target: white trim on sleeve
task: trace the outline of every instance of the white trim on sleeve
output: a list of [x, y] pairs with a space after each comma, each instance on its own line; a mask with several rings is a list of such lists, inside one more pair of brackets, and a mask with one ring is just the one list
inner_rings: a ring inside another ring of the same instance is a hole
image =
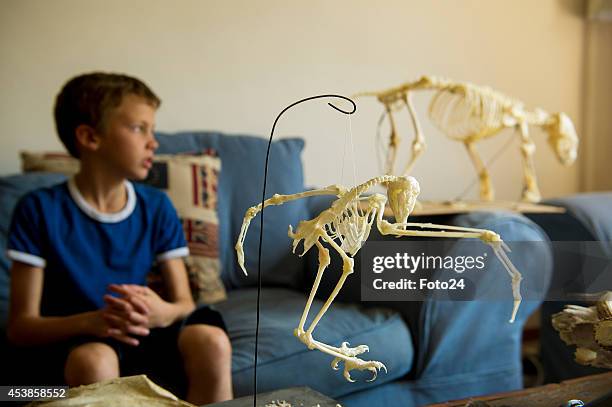
[[189, 251], [188, 247], [179, 247], [181, 248], [172, 249], [172, 250], [161, 253], [157, 256], [157, 260], [159, 261], [163, 261], [176, 258], [185, 257], [189, 255]]
[[44, 268], [46, 265], [46, 260], [41, 257], [27, 253], [17, 251], [13, 250], [7, 250], [7, 257], [12, 260], [21, 262], [35, 267]]

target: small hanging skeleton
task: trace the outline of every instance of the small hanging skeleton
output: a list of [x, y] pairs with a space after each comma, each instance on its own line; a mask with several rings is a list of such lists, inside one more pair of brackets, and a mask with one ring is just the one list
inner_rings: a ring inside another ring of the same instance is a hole
[[[293, 252], [303, 241], [303, 255], [315, 245], [318, 251], [319, 266], [315, 280], [298, 326], [293, 334], [310, 349], [315, 349], [333, 356], [332, 368], [337, 371], [339, 362], [344, 362], [344, 377], [349, 381], [353, 381], [349, 373], [352, 369], [373, 371], [372, 382], [376, 378], [378, 371], [387, 368], [379, 361], [364, 361], [357, 356], [369, 350], [368, 345], [361, 345], [350, 349], [346, 341], [339, 347], [334, 347], [313, 339], [313, 331], [336, 297], [349, 274], [353, 273], [354, 262], [353, 258], [367, 239], [374, 223], [382, 235], [461, 238], [478, 238], [491, 247], [511, 277], [514, 305], [510, 322], [513, 322], [521, 301], [520, 288], [521, 275], [511, 262], [506, 253], [509, 249], [497, 234], [489, 230], [441, 225], [426, 223], [407, 223], [408, 218], [415, 205], [420, 188], [416, 179], [412, 177], [386, 175], [373, 178], [366, 182], [349, 189], [339, 185], [332, 185], [325, 188], [288, 195], [275, 195], [264, 202], [264, 207], [283, 204], [289, 201], [320, 195], [334, 195], [338, 197], [329, 208], [324, 210], [313, 219], [301, 221], [295, 231], [289, 226], [288, 236], [293, 240]], [[336, 286], [308, 328], [304, 326], [324, 271], [330, 263], [329, 250], [323, 247], [324, 242], [340, 255], [343, 261], [343, 271]], [[243, 245], [250, 222], [262, 210], [262, 204], [249, 208], [246, 212], [239, 237], [235, 247], [239, 264], [245, 273]], [[378, 193], [367, 196], [361, 196], [379, 183], [387, 188], [387, 196]], [[397, 223], [391, 223], [382, 218], [387, 199]], [[410, 228], [431, 229], [429, 230], [415, 230]]]
[[541, 197], [537, 183], [533, 161], [535, 146], [528, 132], [528, 125], [540, 127], [548, 134], [548, 142], [563, 165], [571, 165], [577, 157], [578, 138], [571, 119], [563, 112], [550, 114], [540, 109], [530, 111], [525, 109], [523, 103], [502, 94], [490, 88], [467, 83], [460, 83], [437, 77], [423, 76], [419, 80], [406, 83], [397, 87], [379, 92], [361, 93], [355, 96], [375, 96], [384, 106], [390, 122], [391, 130], [385, 168], [386, 174], [393, 174], [400, 139], [397, 133], [393, 112], [406, 107], [410, 115], [415, 134], [415, 138], [412, 144], [412, 155], [401, 175], [409, 175], [418, 157], [424, 152], [426, 145], [424, 137], [411, 100], [411, 91], [424, 90], [432, 90], [436, 91], [429, 105], [429, 117], [437, 128], [450, 138], [463, 143], [478, 174], [480, 185], [480, 196], [482, 200], [490, 201], [494, 200], [494, 192], [487, 169], [474, 146], [476, 142], [500, 133], [504, 128], [512, 128], [519, 134], [521, 142], [521, 152], [523, 159], [523, 185], [522, 200], [529, 202], [539, 202]]
[[608, 291], [600, 297], [594, 306], [586, 307], [575, 305], [567, 305], [563, 311], [552, 316], [552, 325], [559, 333], [562, 340], [568, 345], [576, 345], [575, 359], [579, 364], [612, 369], [612, 292]]

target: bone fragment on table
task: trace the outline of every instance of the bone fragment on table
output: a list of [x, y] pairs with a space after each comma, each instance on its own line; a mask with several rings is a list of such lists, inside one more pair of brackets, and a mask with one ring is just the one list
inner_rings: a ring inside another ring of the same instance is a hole
[[577, 363], [597, 367], [612, 369], [612, 292], [610, 291], [602, 295], [595, 305], [587, 307], [576, 305], [567, 305], [564, 310], [552, 316], [552, 325], [559, 333], [561, 339], [568, 345], [576, 345], [575, 359]]

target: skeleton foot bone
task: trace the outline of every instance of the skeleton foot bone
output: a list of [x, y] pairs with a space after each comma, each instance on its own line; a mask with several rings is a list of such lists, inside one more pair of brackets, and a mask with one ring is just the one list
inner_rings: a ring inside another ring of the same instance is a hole
[[335, 357], [331, 363], [332, 369], [337, 370], [340, 362], [344, 362], [344, 366], [343, 375], [347, 381], [354, 382], [350, 375], [350, 370], [369, 370], [374, 374], [368, 381], [374, 381], [377, 377], [378, 372], [381, 368], [387, 372], [386, 366], [382, 363], [378, 361], [365, 361], [355, 356], [359, 355], [369, 351], [368, 345], [361, 345], [350, 348], [348, 342], [343, 342], [340, 347], [336, 347], [314, 340], [309, 333], [298, 328], [294, 330], [294, 335], [311, 350], [315, 349]]
[[372, 379], [366, 380], [369, 382], [376, 380], [379, 369], [383, 369], [387, 374], [387, 368], [383, 363], [376, 361], [365, 361], [353, 356], [370, 350], [367, 345], [363, 345], [353, 348], [348, 348], [348, 342], [343, 342], [341, 348], [336, 348], [341, 353], [345, 354], [346, 357], [335, 357], [331, 363], [332, 369], [337, 370], [339, 369], [338, 364], [342, 361], [344, 361], [344, 366], [343, 375], [347, 381], [354, 382], [350, 375], [350, 370], [370, 370], [373, 374]]

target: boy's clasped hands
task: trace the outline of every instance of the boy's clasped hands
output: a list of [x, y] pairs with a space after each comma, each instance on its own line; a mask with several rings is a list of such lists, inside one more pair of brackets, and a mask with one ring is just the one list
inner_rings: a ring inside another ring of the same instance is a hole
[[108, 294], [104, 296], [106, 306], [97, 312], [98, 316], [96, 337], [110, 337], [132, 346], [139, 346], [139, 341], [131, 335], [142, 336], [148, 336], [151, 328], [166, 327], [172, 322], [167, 309], [171, 305], [165, 301], [154, 291], [148, 287], [134, 284], [111, 284], [107, 287], [111, 292], [120, 296], [115, 296]]

